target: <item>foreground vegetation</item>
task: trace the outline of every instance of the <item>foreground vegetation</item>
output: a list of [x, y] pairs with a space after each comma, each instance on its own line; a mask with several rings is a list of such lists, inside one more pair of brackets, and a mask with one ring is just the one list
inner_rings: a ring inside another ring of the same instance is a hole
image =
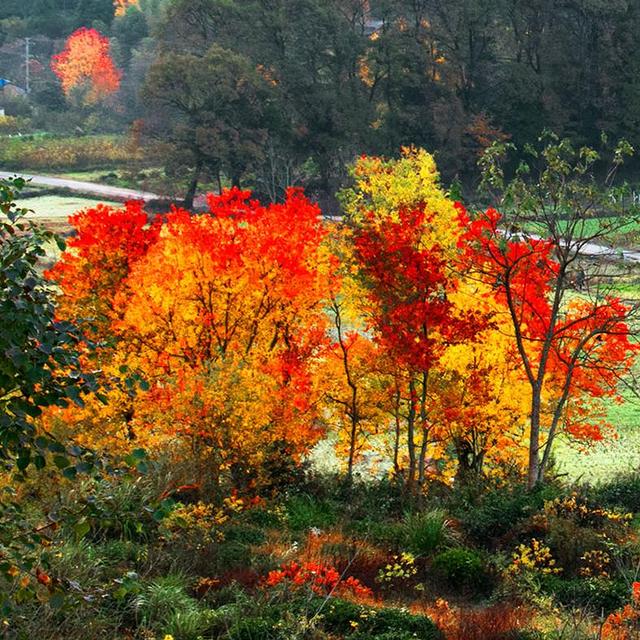
[[290, 640], [302, 638], [491, 640], [634, 638], [632, 626], [640, 613], [631, 593], [640, 562], [637, 519], [640, 478], [631, 474], [590, 489], [553, 484], [529, 494], [518, 484], [503, 483], [466, 490], [433, 487], [428, 499], [416, 505], [393, 483], [368, 481], [348, 487], [340, 480], [301, 472], [277, 488], [277, 498], [215, 494], [204, 489], [178, 485], [190, 472], [169, 458], [150, 464], [142, 475], [135, 471], [111, 479], [103, 476], [72, 483], [53, 472], [35, 475], [18, 490], [39, 508], [30, 510], [29, 521], [36, 528], [53, 512], [58, 523], [36, 559], [49, 567], [34, 578], [22, 570], [16, 576], [23, 605], [5, 623], [5, 634], [21, 638], [137, 638]]

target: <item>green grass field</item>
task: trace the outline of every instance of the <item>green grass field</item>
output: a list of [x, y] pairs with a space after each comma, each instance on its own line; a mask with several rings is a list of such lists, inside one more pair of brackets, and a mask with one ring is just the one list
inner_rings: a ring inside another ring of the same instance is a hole
[[122, 206], [121, 203], [90, 199], [77, 196], [64, 196], [48, 195], [18, 200], [18, 206], [28, 208], [34, 212], [29, 216], [41, 219], [66, 219], [72, 214], [83, 209], [94, 206], [100, 202], [117, 206]]
[[591, 483], [603, 481], [617, 474], [640, 469], [640, 399], [628, 394], [623, 404], [611, 403], [609, 407], [608, 418], [617, 431], [617, 437], [593, 444], [587, 451], [582, 451], [565, 440], [559, 440], [556, 444], [555, 456], [557, 472], [566, 474], [572, 480]]

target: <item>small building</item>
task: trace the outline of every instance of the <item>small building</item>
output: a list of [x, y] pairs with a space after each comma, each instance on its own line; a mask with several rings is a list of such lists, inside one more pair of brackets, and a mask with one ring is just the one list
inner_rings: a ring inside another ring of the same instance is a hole
[[26, 91], [21, 87], [20, 87], [9, 80], [4, 78], [0, 78], [0, 93], [2, 96], [11, 98], [18, 97], [26, 96]]

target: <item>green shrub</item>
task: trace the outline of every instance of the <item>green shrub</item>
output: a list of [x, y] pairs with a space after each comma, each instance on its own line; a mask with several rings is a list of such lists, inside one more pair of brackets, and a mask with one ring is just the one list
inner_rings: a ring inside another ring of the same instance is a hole
[[557, 576], [546, 576], [542, 583], [542, 588], [544, 592], [554, 597], [558, 603], [568, 606], [581, 607], [587, 608], [598, 615], [603, 612], [607, 614], [623, 606], [629, 599], [629, 587], [623, 580], [603, 578], [576, 578], [567, 580]]
[[425, 512], [406, 515], [403, 525], [404, 543], [406, 548], [414, 554], [426, 556], [431, 554], [443, 546], [451, 543], [454, 539], [447, 514], [441, 508]]
[[488, 584], [489, 575], [485, 567], [485, 562], [480, 554], [476, 551], [468, 548], [459, 547], [450, 549], [439, 554], [434, 558], [432, 566], [434, 573], [450, 587], [459, 590], [482, 591]]
[[438, 639], [442, 637], [439, 630], [432, 620], [425, 616], [415, 615], [409, 613], [403, 610], [390, 608], [378, 610], [371, 620], [371, 632], [377, 634], [396, 632], [404, 632], [425, 640]]
[[595, 502], [600, 505], [611, 507], [620, 507], [627, 511], [635, 513], [640, 512], [640, 473], [628, 473], [630, 474], [619, 475], [606, 482], [599, 485], [592, 490], [592, 495]]
[[221, 572], [225, 572], [232, 569], [243, 568], [251, 566], [252, 556], [251, 547], [241, 542], [232, 540], [233, 541], [226, 541], [215, 546], [215, 562], [217, 570]]
[[280, 522], [278, 515], [275, 511], [263, 508], [255, 508], [247, 510], [246, 514], [246, 518], [248, 522], [258, 527], [265, 528], [275, 527], [279, 526]]
[[325, 529], [336, 523], [337, 517], [335, 506], [327, 500], [318, 499], [308, 495], [293, 496], [287, 501], [286, 508], [289, 527], [294, 531], [300, 531], [315, 527], [321, 529]]
[[[353, 627], [352, 622], [360, 623], [362, 619], [361, 616], [368, 611], [368, 608], [348, 601], [333, 598], [323, 606], [321, 611], [324, 629], [332, 633], [345, 634], [353, 631]], [[323, 601], [317, 600], [318, 609], [323, 605]]]
[[213, 637], [228, 640], [289, 640], [294, 637], [298, 637], [301, 625], [307, 616], [305, 612], [299, 611], [299, 602], [289, 602], [284, 605], [276, 605], [254, 600], [244, 601], [240, 600], [234, 605], [221, 608], [216, 612], [219, 617], [218, 623], [215, 627]]
[[413, 615], [403, 610], [390, 608], [377, 610], [338, 599], [333, 599], [322, 608], [322, 625], [325, 631], [331, 634], [337, 634], [360, 640], [370, 640], [382, 638], [389, 640], [405, 640], [405, 638], [419, 638], [423, 640], [438, 640], [443, 637], [436, 625], [426, 616]]
[[545, 485], [533, 491], [528, 491], [524, 486], [515, 485], [511, 487], [491, 489], [477, 503], [464, 501], [458, 505], [457, 514], [462, 522], [462, 529], [478, 544], [489, 546], [504, 535], [513, 531], [517, 524], [523, 521], [542, 508], [546, 500], [554, 498], [558, 493], [556, 487]]
[[226, 526], [223, 530], [225, 540], [229, 542], [236, 542], [247, 545], [259, 545], [265, 542], [266, 537], [264, 531], [258, 527], [249, 524], [239, 523], [234, 523]]

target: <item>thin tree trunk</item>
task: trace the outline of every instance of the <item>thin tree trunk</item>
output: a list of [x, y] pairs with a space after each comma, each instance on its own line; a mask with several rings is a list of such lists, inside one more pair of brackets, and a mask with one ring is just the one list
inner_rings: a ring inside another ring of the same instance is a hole
[[397, 479], [400, 475], [401, 471], [399, 461], [400, 438], [401, 432], [400, 416], [401, 396], [401, 392], [399, 387], [397, 386], [394, 401], [395, 399], [394, 413], [395, 429], [394, 440], [393, 457], [394, 473]]
[[184, 202], [184, 208], [188, 210], [192, 210], [201, 172], [204, 164], [199, 160], [196, 164], [191, 182], [187, 191], [185, 195]]
[[409, 467], [407, 485], [409, 490], [413, 492], [416, 478], [416, 463], [415, 424], [416, 417], [415, 394], [415, 382], [412, 378], [409, 383], [410, 393], [410, 404], [407, 423], [408, 431], [408, 439], [407, 443], [409, 460]]
[[540, 422], [541, 414], [541, 405], [540, 390], [535, 387], [532, 390], [531, 416], [530, 425], [529, 450], [528, 471], [528, 488], [532, 489], [542, 480], [541, 473], [539, 455]]

